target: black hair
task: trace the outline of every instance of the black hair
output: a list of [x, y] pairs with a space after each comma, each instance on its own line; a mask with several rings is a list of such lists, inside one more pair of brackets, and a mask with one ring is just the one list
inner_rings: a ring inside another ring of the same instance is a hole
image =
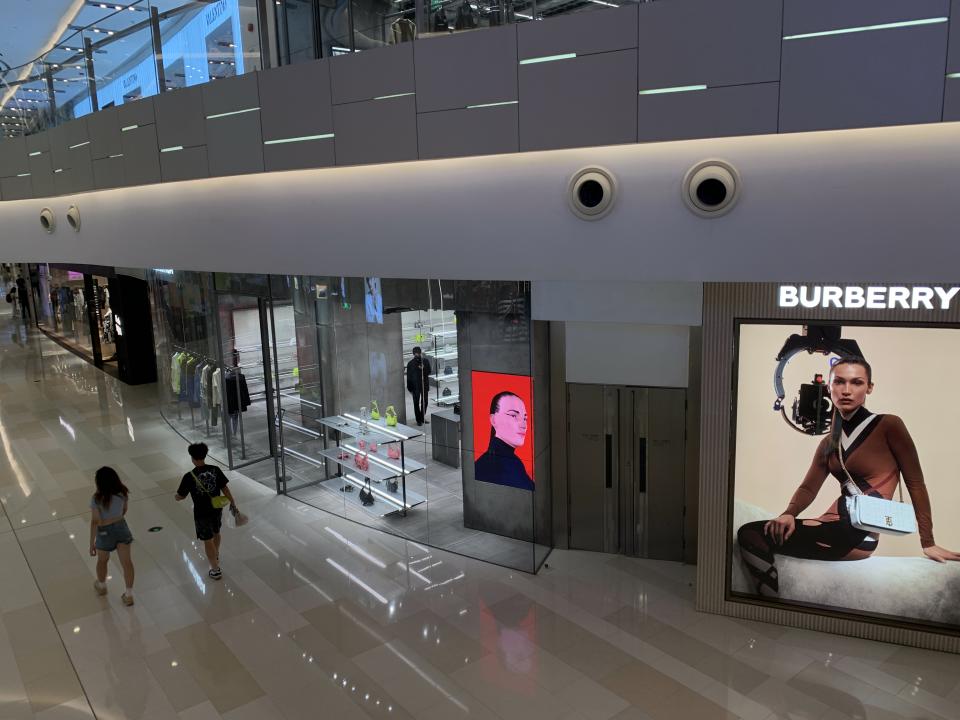
[[[828, 443], [824, 450], [824, 454], [827, 458], [837, 452], [840, 446], [840, 442], [842, 431], [842, 417], [838, 408], [834, 406], [831, 429]], [[872, 374], [872, 366], [861, 356], [851, 355], [841, 356], [831, 367], [831, 375], [833, 370], [842, 365], [857, 365], [862, 367], [866, 370], [867, 380], [869, 385], [873, 385]]]
[[414, 346], [412, 350], [412, 354], [415, 355], [423, 353], [421, 347], [417, 346]]
[[192, 459], [200, 461], [204, 461], [208, 453], [208, 447], [204, 442], [188, 445], [188, 452]]
[[[502, 391], [493, 396], [490, 406], [490, 415], [496, 414], [499, 410], [500, 400], [505, 397], [512, 396], [522, 400], [517, 394], [510, 391]], [[491, 425], [491, 430], [490, 439], [492, 440], [496, 435], [495, 430]]]
[[113, 496], [118, 495], [127, 498], [129, 494], [129, 490], [122, 482], [117, 472], [111, 467], [105, 466], [98, 469], [95, 474], [95, 479], [96, 491], [94, 495], [94, 499], [97, 504], [105, 508], [109, 506], [110, 500]]

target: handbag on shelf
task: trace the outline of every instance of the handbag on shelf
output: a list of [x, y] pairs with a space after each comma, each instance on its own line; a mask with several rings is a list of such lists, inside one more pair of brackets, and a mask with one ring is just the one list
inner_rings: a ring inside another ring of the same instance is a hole
[[452, 390], [448, 387], [447, 387], [443, 389], [442, 394], [443, 397], [448, 397], [452, 394]]
[[838, 458], [847, 480], [844, 484], [850, 494], [845, 499], [850, 521], [853, 527], [863, 531], [897, 535], [908, 535], [917, 531], [916, 518], [913, 506], [903, 501], [901, 482], [898, 478], [899, 501], [889, 500], [864, 494], [852, 479], [843, 461], [842, 450], [838, 447]]
[[374, 505], [374, 499], [370, 485], [369, 479], [367, 479], [365, 487], [360, 492], [358, 496], [363, 506], [368, 507]]
[[395, 494], [398, 490], [399, 484], [396, 479], [391, 479], [387, 481], [387, 490]]
[[375, 442], [370, 442], [369, 445], [369, 452], [372, 453], [377, 453], [378, 448], [378, 444]]
[[397, 424], [397, 415], [394, 406], [391, 405], [386, 408], [386, 425], [394, 428]]
[[461, 406], [460, 402], [455, 402], [453, 406], [453, 410], [454, 414], [459, 415], [461, 414]]
[[388, 445], [388, 459], [400, 460], [400, 449], [395, 445]]
[[446, 365], [444, 368], [443, 374], [446, 375], [452, 375], [453, 373], [453, 366], [451, 365]]
[[367, 458], [367, 454], [357, 452], [354, 457], [354, 463], [357, 469], [364, 471], [369, 470], [369, 462]]
[[375, 399], [371, 403], [370, 418], [375, 421], [379, 420], [381, 416], [380, 413], [378, 403]]

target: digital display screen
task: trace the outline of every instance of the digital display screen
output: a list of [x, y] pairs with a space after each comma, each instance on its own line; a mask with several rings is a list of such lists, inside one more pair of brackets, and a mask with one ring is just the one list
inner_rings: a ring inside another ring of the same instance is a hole
[[[952, 380], [960, 350], [960, 330], [952, 328], [739, 322], [737, 329], [737, 359], [735, 371], [735, 437], [733, 442], [729, 582], [731, 596], [894, 621], [960, 628], [960, 525], [952, 516], [960, 504], [960, 412], [960, 387]], [[778, 359], [790, 346], [796, 351], [781, 368], [783, 397], [776, 405]], [[820, 347], [808, 351], [811, 335], [821, 338]]]
[[84, 277], [83, 273], [80, 273], [72, 271], [67, 271], [67, 281], [73, 281], [78, 280], [83, 281]]
[[475, 480], [528, 490], [535, 490], [533, 454], [533, 388], [530, 376], [473, 371], [471, 375], [474, 424]]

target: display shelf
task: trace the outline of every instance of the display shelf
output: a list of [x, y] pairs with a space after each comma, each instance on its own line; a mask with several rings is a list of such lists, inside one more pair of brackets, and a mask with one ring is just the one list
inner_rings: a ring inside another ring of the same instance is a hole
[[438, 384], [443, 383], [450, 382], [458, 380], [459, 375], [456, 371], [455, 373], [432, 375], [430, 376], [430, 380], [431, 380]]
[[[350, 450], [347, 458], [339, 458], [340, 448], [328, 448], [317, 452], [317, 455], [337, 463], [351, 472], [368, 478], [378, 483], [397, 478], [402, 474], [409, 475], [425, 468], [423, 464], [416, 463], [417, 468], [409, 467], [403, 472], [399, 464], [394, 465], [394, 461], [390, 460], [383, 462], [375, 455], [367, 454], [370, 466], [368, 470], [361, 470], [354, 465], [354, 453], [364, 451]], [[405, 465], [413, 465], [414, 461], [407, 459]], [[341, 446], [345, 449], [349, 446]]]
[[459, 394], [453, 394], [448, 396], [442, 396], [435, 401], [437, 405], [442, 406], [451, 406], [458, 402], [460, 398]]
[[360, 417], [351, 413], [345, 413], [340, 415], [322, 418], [317, 421], [323, 425], [342, 433], [367, 440], [373, 440], [381, 444], [386, 444], [411, 440], [424, 435], [421, 431], [399, 423], [395, 426], [387, 426], [384, 417], [377, 421], [368, 420], [366, 433], [361, 431], [361, 421]]
[[443, 360], [458, 359], [458, 351], [455, 345], [451, 350], [447, 345], [444, 350], [440, 352], [435, 352], [427, 351], [425, 354], [429, 357], [431, 357], [437, 360]]
[[437, 338], [441, 338], [456, 337], [457, 333], [457, 328], [448, 329], [437, 331], [431, 330], [429, 334], [433, 337]]
[[[410, 509], [426, 502], [426, 498], [415, 492], [406, 490], [406, 504], [403, 493], [400, 489], [395, 493], [391, 493], [385, 485], [371, 483], [370, 488], [374, 498], [373, 505], [364, 506], [359, 498], [359, 492], [367, 486], [363, 477], [353, 472], [346, 473], [317, 482], [316, 485], [340, 498], [346, 503], [354, 506], [373, 516], [380, 517]], [[323, 462], [292, 449], [284, 448], [285, 454], [319, 470], [325, 469]], [[354, 487], [354, 492], [344, 492], [340, 489], [347, 485]], [[292, 474], [304, 480], [309, 480], [297, 471], [289, 470]]]

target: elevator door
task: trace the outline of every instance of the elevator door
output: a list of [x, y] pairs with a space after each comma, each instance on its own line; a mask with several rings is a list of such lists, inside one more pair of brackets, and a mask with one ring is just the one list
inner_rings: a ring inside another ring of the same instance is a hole
[[570, 547], [664, 560], [683, 560], [684, 475], [685, 463], [685, 389], [674, 389], [568, 384], [568, 462]]

